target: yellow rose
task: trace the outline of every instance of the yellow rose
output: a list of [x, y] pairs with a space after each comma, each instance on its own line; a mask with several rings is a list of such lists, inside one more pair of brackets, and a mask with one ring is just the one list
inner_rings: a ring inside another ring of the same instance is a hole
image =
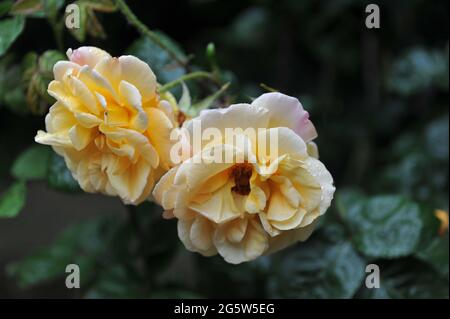
[[[254, 259], [261, 255], [271, 253], [298, 241], [306, 240], [313, 230], [317, 220], [329, 207], [335, 190], [332, 177], [325, 167], [317, 158], [317, 148], [312, 141], [317, 135], [308, 115], [297, 99], [278, 93], [269, 93], [261, 96], [249, 104], [232, 105], [228, 108], [203, 111], [198, 118], [188, 121], [184, 126], [194, 146], [193, 156], [167, 172], [156, 185], [153, 192], [154, 198], [165, 208], [165, 218], [178, 218], [178, 234], [187, 249], [208, 256], [218, 253], [228, 262], [236, 264]], [[195, 140], [196, 121], [201, 124], [202, 133], [211, 128], [224, 134], [199, 141]], [[234, 141], [240, 140], [239, 147], [226, 141], [226, 131], [230, 128], [241, 128]], [[266, 144], [272, 134], [276, 137], [275, 152], [266, 152]], [[231, 152], [233, 161], [217, 161], [212, 159], [225, 159]], [[195, 150], [195, 143], [201, 146]]]
[[134, 56], [111, 57], [106, 51], [93, 47], [82, 47], [73, 51], [69, 49], [67, 53], [69, 61], [58, 61], [54, 67], [54, 79], [49, 85], [47, 92], [57, 100], [50, 109], [45, 120], [47, 132], [39, 131], [35, 139], [38, 143], [51, 145], [56, 152], [65, 158], [66, 163], [72, 174], [84, 191], [94, 193], [98, 192], [113, 196], [119, 195], [126, 204], [137, 204], [145, 200], [151, 194], [154, 184], [172, 165], [169, 154], [171, 146], [169, 138], [171, 130], [176, 126], [172, 104], [160, 97], [157, 91], [156, 77], [148, 65]]

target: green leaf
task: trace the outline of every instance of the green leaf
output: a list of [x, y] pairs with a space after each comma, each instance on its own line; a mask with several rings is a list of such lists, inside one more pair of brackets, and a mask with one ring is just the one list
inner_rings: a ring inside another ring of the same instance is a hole
[[19, 156], [15, 161], [11, 169], [11, 174], [18, 179], [25, 180], [35, 180], [42, 179], [46, 178], [51, 151], [51, 150], [48, 146], [38, 145], [32, 145], [19, 155]]
[[426, 142], [427, 152], [432, 158], [448, 162], [449, 154], [449, 116], [450, 115], [446, 114], [433, 121], [427, 126], [426, 131]]
[[46, 50], [39, 58], [35, 52], [28, 53], [24, 58], [22, 63], [23, 75], [23, 83], [26, 88], [26, 99], [28, 107], [33, 114], [43, 114], [48, 110], [48, 106], [54, 102], [54, 99], [48, 94], [47, 89], [50, 82], [53, 78], [53, 67], [56, 62], [65, 58], [63, 54], [55, 50]]
[[14, 217], [21, 211], [25, 204], [26, 200], [26, 186], [24, 182], [16, 182], [5, 191], [0, 197], [0, 218], [9, 218]]
[[0, 56], [2, 56], [9, 48], [22, 32], [24, 28], [25, 24], [25, 19], [22, 15], [10, 18], [0, 21]]
[[179, 59], [184, 60], [185, 60], [186, 57], [184, 52], [180, 45], [174, 41], [174, 40], [164, 33], [160, 31], [155, 31], [154, 33], [156, 34], [161, 42], [173, 52], [174, 52]]
[[9, 264], [7, 268], [8, 275], [16, 278], [20, 287], [25, 288], [66, 276], [65, 269], [68, 264], [77, 264], [80, 268], [81, 283], [88, 283], [92, 277], [99, 262], [103, 259], [107, 262], [106, 252], [109, 241], [109, 235], [115, 228], [115, 224], [104, 218], [100, 218], [91, 221], [78, 224], [65, 229], [49, 247], [43, 248], [19, 261]]
[[14, 15], [19, 15], [36, 18], [55, 18], [57, 14], [59, 9], [65, 4], [65, 0], [18, 0], [14, 5], [10, 13]]
[[209, 108], [217, 98], [221, 96], [228, 88], [230, 84], [231, 83], [225, 83], [219, 90], [200, 101], [192, 105], [189, 109], [187, 113], [192, 116], [197, 116], [200, 112], [202, 110]]
[[114, 1], [110, 0], [80, 0], [84, 3], [90, 8], [91, 8], [96, 11], [105, 12], [113, 12], [117, 9], [115, 4]]
[[360, 298], [380, 298], [384, 299], [388, 298], [401, 299], [423, 299], [448, 298], [448, 279], [443, 278], [433, 271], [425, 264], [412, 258], [402, 258], [402, 259], [387, 261], [380, 261], [378, 265], [380, 269], [380, 288], [376, 289], [368, 289], [363, 285], [357, 295]]
[[273, 297], [282, 298], [351, 298], [355, 293], [359, 287], [364, 277], [365, 264], [363, 260], [353, 249], [351, 244], [347, 242], [340, 242], [336, 244], [328, 244], [321, 241], [311, 239], [307, 242], [296, 245], [295, 250], [291, 250], [285, 254], [285, 258], [281, 261], [281, 265], [272, 272], [272, 276], [270, 280], [270, 289]]
[[45, 0], [44, 3], [44, 10], [47, 17], [56, 17], [57, 14], [60, 9], [64, 6], [66, 1], [64, 0]]
[[21, 79], [22, 75], [20, 66], [14, 63], [13, 57], [10, 54], [0, 59], [0, 105], [7, 107], [11, 111], [16, 114], [22, 115], [27, 113], [28, 109], [26, 108], [26, 104], [24, 91]]
[[53, 77], [53, 68], [57, 61], [64, 60], [66, 59], [65, 55], [60, 52], [56, 50], [47, 50], [40, 56], [39, 61], [39, 71], [44, 75], [48, 77]]
[[422, 228], [422, 222], [418, 205], [400, 196], [387, 195], [383, 196], [376, 196], [371, 198], [355, 200], [347, 205], [339, 205], [340, 212], [350, 227], [352, 232], [352, 239], [356, 247], [367, 256], [374, 257], [394, 258], [411, 254], [418, 244]]
[[448, 53], [447, 49], [441, 50], [425, 50], [421, 48], [415, 48], [408, 52], [394, 63], [391, 73], [388, 79], [388, 88], [395, 93], [406, 96], [414, 94], [426, 89], [431, 86], [435, 86], [448, 91], [448, 78], [449, 74]]
[[68, 169], [64, 160], [62, 157], [54, 153], [52, 153], [50, 157], [49, 170], [48, 169], [47, 180], [48, 186], [55, 189], [68, 192], [79, 192], [80, 188], [77, 181], [73, 178], [72, 174], [69, 169]]
[[12, 7], [14, 3], [14, 1], [12, 0], [4, 0], [4, 1], [0, 3], [0, 16], [1, 18], [4, 14], [5, 15], [10, 12], [10, 10]]
[[[134, 42], [129, 49], [128, 53], [136, 56], [149, 64], [157, 77], [160, 83], [165, 83], [173, 81], [177, 79], [185, 73], [185, 69], [175, 61], [173, 61], [170, 55], [153, 41], [147, 37], [142, 37]], [[167, 36], [160, 32], [157, 32], [161, 40], [175, 51], [180, 56], [184, 56], [184, 54], [180, 47], [172, 40]]]
[[92, 287], [89, 288], [85, 295], [86, 298], [96, 299], [105, 298], [142, 298], [144, 293], [142, 283], [138, 280], [130, 269], [122, 265], [113, 265], [113, 266], [105, 268], [99, 275]]
[[29, 15], [34, 14], [43, 10], [44, 6], [44, 5], [43, 1], [39, 0], [19, 0], [14, 3], [10, 13], [12, 14]]
[[189, 89], [185, 83], [183, 81], [182, 83], [182, 95], [178, 103], [178, 107], [184, 112], [187, 112], [191, 105], [191, 98], [190, 94]]
[[337, 208], [340, 214], [345, 218], [345, 215], [349, 209], [355, 209], [354, 206], [361, 207], [364, 203], [365, 198], [364, 194], [360, 191], [356, 189], [351, 188], [345, 189], [339, 189], [338, 195], [336, 201]]
[[447, 230], [444, 234], [439, 234], [440, 222], [431, 209], [422, 209], [421, 217], [424, 225], [421, 236], [419, 245], [414, 253], [414, 256], [431, 266], [435, 270], [442, 275], [448, 277], [449, 273], [449, 235]]
[[7, 270], [8, 274], [16, 279], [21, 287], [27, 287], [57, 279], [64, 280], [66, 266], [73, 263], [79, 265], [81, 278], [81, 288], [87, 298], [114, 297], [143, 297], [147, 284], [146, 280], [154, 280], [158, 270], [164, 269], [171, 254], [178, 243], [176, 232], [176, 225], [161, 218], [162, 211], [160, 207], [150, 203], [146, 203], [135, 208], [135, 216], [136, 220], [126, 219], [119, 215], [108, 212], [109, 215], [74, 225], [64, 230], [50, 246], [39, 250], [24, 259], [8, 265]]
[[427, 263], [432, 267], [439, 273], [444, 276], [448, 277], [449, 273], [449, 238], [448, 232], [442, 237], [436, 236], [434, 239], [420, 247], [416, 253], [415, 251], [415, 256]]

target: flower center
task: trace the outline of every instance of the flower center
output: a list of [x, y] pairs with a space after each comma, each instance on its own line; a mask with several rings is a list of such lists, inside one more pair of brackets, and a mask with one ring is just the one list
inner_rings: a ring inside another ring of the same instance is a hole
[[248, 195], [250, 192], [250, 179], [252, 175], [253, 167], [250, 163], [241, 163], [233, 166], [231, 172], [231, 176], [234, 180], [235, 184], [231, 189], [233, 191], [238, 194], [243, 195]]
[[177, 114], [177, 121], [179, 125], [179, 127], [181, 127], [187, 118], [185, 114], [185, 113], [180, 110], [179, 110]]

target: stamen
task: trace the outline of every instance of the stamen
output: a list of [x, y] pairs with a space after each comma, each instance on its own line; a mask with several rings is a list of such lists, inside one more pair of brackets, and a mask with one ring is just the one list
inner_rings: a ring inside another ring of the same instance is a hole
[[235, 186], [233, 186], [231, 190], [238, 194], [243, 195], [248, 195], [250, 192], [250, 179], [252, 175], [253, 170], [253, 166], [248, 163], [241, 163], [233, 166], [231, 172], [232, 179], [234, 177]]

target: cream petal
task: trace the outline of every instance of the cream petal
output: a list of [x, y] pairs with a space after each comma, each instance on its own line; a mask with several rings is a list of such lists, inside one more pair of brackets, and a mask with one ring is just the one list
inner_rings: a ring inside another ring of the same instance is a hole
[[312, 123], [309, 119], [309, 114], [303, 108], [298, 99], [276, 92], [270, 92], [262, 95], [254, 100], [251, 105], [253, 105], [267, 109], [269, 112], [269, 127], [287, 127], [291, 129], [305, 141], [308, 142], [317, 137], [317, 133]]
[[213, 245], [212, 239], [212, 235], [214, 230], [210, 222], [205, 218], [197, 216], [194, 220], [191, 226], [190, 233], [189, 237], [192, 244], [200, 251], [207, 251], [211, 249]]
[[213, 245], [209, 250], [205, 251], [200, 251], [192, 242], [190, 238], [191, 230], [192, 225], [194, 221], [194, 219], [179, 219], [177, 225], [178, 235], [180, 239], [188, 250], [195, 252], [198, 252], [205, 256], [211, 256], [216, 254], [217, 253], [215, 248]]
[[79, 112], [77, 112], [73, 114], [80, 125], [85, 127], [86, 128], [92, 128], [97, 126], [101, 124], [102, 122], [97, 116], [87, 113]]
[[193, 219], [179, 219], [177, 225], [178, 236], [183, 243], [184, 245], [189, 251], [195, 252], [199, 251], [197, 249], [192, 243], [190, 239], [190, 232], [193, 221]]
[[[257, 128], [266, 128], [268, 123], [267, 110], [253, 106], [249, 104], [234, 104], [227, 108], [217, 109], [209, 109], [201, 111], [198, 117], [183, 124], [183, 127], [187, 129], [191, 138], [194, 136], [194, 127], [200, 123], [202, 131], [209, 128], [213, 128], [219, 130], [224, 137], [225, 135], [225, 129], [236, 128], [243, 130], [250, 128], [249, 132], [257, 134]], [[201, 141], [202, 148], [206, 146], [209, 141]]]
[[272, 237], [274, 237], [280, 234], [281, 232], [281, 231], [273, 227], [271, 223], [267, 218], [266, 213], [262, 212], [258, 214], [258, 216], [259, 218], [262, 226], [267, 233]]
[[155, 181], [155, 177], [156, 175], [155, 170], [151, 170], [149, 176], [148, 176], [146, 185], [143, 190], [140, 196], [135, 200], [134, 204], [137, 205], [142, 202], [146, 200], [150, 200], [151, 198], [151, 194], [153, 187], [154, 189]]
[[[196, 192], [201, 185], [207, 180], [217, 174], [229, 168], [235, 164], [233, 163], [219, 163], [211, 162], [213, 163], [202, 162], [202, 158], [207, 158], [206, 154], [210, 154], [210, 150], [207, 149], [202, 152], [187, 160], [181, 164], [174, 182], [177, 184], [186, 184], [190, 192]], [[219, 154], [227, 152], [237, 151], [234, 148], [228, 145], [220, 145], [212, 148]]]
[[229, 170], [224, 170], [211, 177], [200, 186], [198, 194], [209, 194], [213, 193], [224, 186], [230, 179], [230, 174]]
[[112, 127], [129, 127], [130, 117], [129, 118], [129, 113], [125, 107], [123, 107], [116, 105], [112, 104], [107, 106], [106, 110], [103, 115], [104, 115], [104, 123]]
[[109, 81], [98, 72], [86, 65], [80, 68], [80, 70], [78, 74], [78, 78], [89, 87], [93, 90], [100, 93], [102, 96], [106, 96], [111, 99], [113, 99], [116, 103], [120, 103], [119, 97], [117, 93]]
[[67, 81], [68, 81], [69, 88], [73, 96], [80, 100], [83, 105], [91, 112], [96, 115], [99, 115], [101, 110], [100, 106], [97, 104], [97, 100], [93, 93], [89, 89], [84, 83], [77, 78], [73, 76], [69, 76]]
[[283, 154], [275, 159], [276, 160], [269, 161], [267, 166], [267, 164], [265, 160], [264, 163], [259, 162], [254, 165], [255, 168], [257, 172], [262, 180], [266, 180], [269, 178], [278, 171], [279, 166], [288, 156], [287, 154]]
[[171, 190], [178, 168], [179, 167], [174, 167], [161, 177], [161, 178], [156, 184], [153, 191], [153, 196], [157, 203], [163, 206], [164, 209], [168, 210], [174, 208], [174, 201], [165, 201], [164, 196]]
[[319, 159], [319, 153], [317, 145], [315, 142], [308, 142], [307, 145], [307, 149], [308, 155], [314, 158]]
[[127, 157], [130, 161], [134, 163], [136, 158], [136, 152], [135, 148], [128, 144], [117, 144], [112, 141], [108, 139], [107, 138], [106, 143], [108, 147], [115, 155], [123, 157]]
[[307, 213], [304, 217], [302, 221], [299, 226], [299, 227], [303, 227], [307, 226], [316, 220], [320, 215], [320, 210], [318, 209], [314, 209], [316, 210]]
[[141, 159], [134, 165], [129, 166], [126, 170], [126, 174], [121, 174], [117, 173], [122, 170], [114, 165], [122, 165], [122, 161], [119, 158], [112, 162], [112, 166], [107, 169], [108, 178], [113, 188], [114, 188], [125, 203], [133, 204], [137, 204], [137, 201], [141, 196], [148, 182], [148, 177], [151, 172], [151, 168], [146, 161]]
[[232, 184], [228, 183], [221, 188], [219, 190], [212, 194], [211, 198], [201, 203], [190, 202], [188, 205], [189, 208], [199, 213], [205, 217], [217, 223], [223, 223], [231, 220], [236, 218], [240, 216], [240, 212], [235, 210], [232, 204], [233, 199], [231, 191]]
[[89, 143], [93, 141], [93, 139], [94, 133], [92, 129], [86, 128], [80, 125], [74, 125], [69, 131], [69, 137], [75, 149], [79, 151], [80, 150], [84, 149]]
[[103, 57], [97, 64], [94, 69], [96, 71], [109, 82], [112, 87], [114, 91], [118, 92], [119, 84], [121, 80], [121, 74], [122, 72], [120, 63], [118, 58]]
[[122, 101], [127, 105], [132, 108], [134, 114], [131, 119], [131, 127], [142, 133], [148, 128], [148, 117], [146, 113], [142, 107], [142, 102], [141, 95], [137, 88], [130, 83], [125, 81], [121, 81], [119, 85], [119, 92], [122, 98]]
[[55, 146], [60, 147], [68, 147], [72, 146], [70, 139], [67, 135], [68, 134], [53, 134], [47, 133], [41, 130], [40, 129], [35, 137], [35, 141], [38, 143], [42, 144]]
[[279, 189], [289, 204], [294, 207], [298, 207], [300, 203], [301, 197], [300, 195], [288, 177], [279, 175], [275, 176], [271, 176], [270, 180], [278, 184]]
[[320, 161], [314, 158], [310, 157], [304, 161], [305, 166], [308, 171], [321, 186], [321, 199], [319, 207], [319, 215], [324, 214], [331, 204], [335, 190], [333, 183], [333, 179], [330, 173]]
[[177, 110], [176, 107], [176, 101], [174, 107], [169, 101], [165, 100], [160, 100], [159, 105], [159, 109], [161, 109], [170, 120], [174, 126], [178, 123], [177, 122], [175, 118], [175, 114]]
[[126, 81], [134, 85], [138, 89], [141, 94], [143, 102], [147, 101], [154, 97], [156, 90], [156, 77], [151, 69], [148, 64], [137, 58], [133, 56], [128, 55], [119, 57], [119, 61], [121, 68], [121, 78]]
[[49, 133], [54, 133], [63, 134], [69, 130], [72, 126], [77, 124], [77, 120], [74, 118], [73, 113], [68, 110], [63, 104], [57, 101], [55, 104], [50, 107], [49, 112], [45, 117], [46, 129]]
[[54, 97], [59, 103], [63, 105], [69, 110], [74, 113], [79, 112], [86, 113], [90, 110], [86, 107], [68, 91], [66, 89], [62, 83], [58, 81], [51, 81], [47, 90], [50, 96]]
[[226, 227], [225, 234], [226, 232], [226, 238], [229, 242], [234, 243], [238, 243], [242, 241], [246, 233], [247, 228], [248, 224], [248, 219], [246, 218], [242, 218], [244, 219], [236, 219], [232, 221], [231, 221], [225, 226], [223, 227]]
[[76, 179], [82, 189], [86, 192], [94, 192], [95, 190], [90, 182], [90, 180], [89, 163], [87, 159], [82, 159], [84, 160], [79, 161], [77, 167], [75, 179]]
[[271, 195], [269, 200], [269, 204], [267, 212], [267, 217], [269, 221], [285, 221], [293, 217], [297, 210], [297, 207], [293, 207], [288, 203], [279, 189], [276, 185], [275, 187], [271, 187]]
[[269, 221], [272, 226], [279, 230], [285, 231], [288, 230], [294, 229], [300, 226], [306, 214], [307, 213], [305, 209], [301, 208], [299, 208], [295, 213], [293, 216], [286, 220], [281, 221], [271, 220]]
[[268, 239], [266, 234], [258, 222], [252, 219], [249, 223], [247, 227], [246, 233], [241, 242], [237, 243], [233, 243], [227, 240], [226, 231], [226, 227], [224, 226], [219, 227], [216, 232], [213, 240], [219, 254], [228, 262], [233, 264], [237, 264], [255, 259], [261, 255], [267, 250], [268, 244]]
[[161, 156], [162, 160], [162, 164], [168, 169], [172, 162], [170, 156], [170, 151], [175, 142], [170, 140], [171, 133], [174, 128], [172, 123], [169, 119], [164, 112], [156, 108], [148, 108], [146, 111], [146, 115], [148, 119], [147, 129], [149, 138], [152, 144]]
[[251, 190], [246, 200], [245, 204], [245, 208], [247, 212], [251, 214], [258, 213], [264, 210], [264, 209], [266, 205], [266, 197], [265, 193], [261, 188], [256, 185], [252, 185]]
[[276, 161], [278, 157], [287, 154], [292, 158], [299, 158], [299, 159], [308, 157], [306, 146], [305, 142], [293, 131], [291, 129], [284, 127], [274, 128], [261, 131], [258, 135], [258, 152], [257, 156], [259, 161], [268, 162]]
[[[106, 174], [101, 170], [101, 159], [97, 161], [91, 158], [91, 159], [88, 166], [89, 174], [88, 179], [89, 177], [89, 181], [93, 188], [96, 192], [102, 192], [106, 189], [106, 185], [108, 181]], [[108, 194], [106, 191], [104, 193]]]
[[80, 65], [70, 61], [59, 61], [57, 62], [56, 62], [53, 68], [53, 72], [55, 80], [58, 81], [63, 81], [63, 78], [65, 74], [74, 72], [76, 74], [78, 73], [80, 69]]
[[136, 149], [150, 165], [154, 168], [158, 167], [159, 163], [159, 158], [158, 154], [154, 148], [145, 136], [133, 130], [129, 129], [115, 127], [113, 128], [103, 124], [99, 127], [101, 132], [105, 134], [109, 138], [117, 141], [124, 140]]

